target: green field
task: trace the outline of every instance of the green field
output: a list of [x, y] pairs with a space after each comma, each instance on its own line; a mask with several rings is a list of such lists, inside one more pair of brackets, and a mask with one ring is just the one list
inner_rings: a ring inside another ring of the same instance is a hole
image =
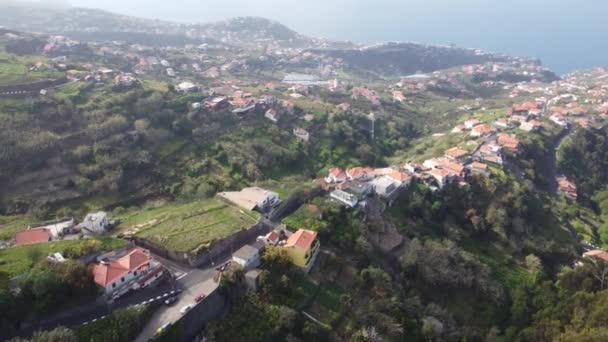
[[49, 69], [37, 71], [28, 71], [28, 65], [40, 61], [44, 62], [45, 58], [36, 58], [18, 57], [14, 55], [0, 52], [0, 85], [9, 85], [32, 82], [44, 79], [51, 79], [63, 77], [63, 73], [53, 69]]
[[83, 255], [87, 246], [95, 245], [97, 250], [108, 251], [116, 249], [126, 245], [126, 241], [117, 239], [107, 238], [99, 239], [67, 240], [9, 248], [4, 250], [0, 250], [0, 272], [6, 273], [10, 277], [17, 276], [26, 272], [33, 266], [35, 262], [47, 256], [51, 253], [59, 252], [63, 254], [67, 251], [71, 251]]
[[215, 198], [207, 200], [193, 202], [185, 204], [171, 204], [157, 208], [146, 209], [129, 212], [120, 216], [123, 220], [121, 230], [160, 244], [170, 250], [188, 252], [207, 245], [212, 241], [226, 237], [244, 228], [248, 228], [256, 223], [260, 217], [259, 213], [245, 211], [230, 205], [220, 199]]
[[26, 229], [30, 225], [36, 222], [36, 219], [28, 216], [0, 216], [0, 240], [9, 240], [13, 238], [16, 232]]

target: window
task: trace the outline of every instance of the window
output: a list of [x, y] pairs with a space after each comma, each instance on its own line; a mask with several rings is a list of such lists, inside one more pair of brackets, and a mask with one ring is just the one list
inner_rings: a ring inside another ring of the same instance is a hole
[[115, 288], [116, 286], [116, 284], [114, 283], [112, 283], [112, 288]]
[[139, 272], [135, 271], [134, 270], [134, 274], [133, 272], [134, 276], [137, 276], [137, 273]]
[[121, 282], [124, 282], [125, 280], [125, 278], [123, 277], [121, 277]]

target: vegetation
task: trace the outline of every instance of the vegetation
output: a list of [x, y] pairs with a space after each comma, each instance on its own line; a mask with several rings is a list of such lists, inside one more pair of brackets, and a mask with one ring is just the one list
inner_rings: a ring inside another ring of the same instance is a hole
[[97, 342], [113, 341], [120, 342], [126, 342], [133, 341], [138, 335], [153, 311], [149, 306], [131, 306], [126, 308], [117, 310], [102, 319], [77, 328], [74, 331], [78, 341]]
[[258, 221], [259, 214], [252, 212], [246, 212], [217, 198], [207, 200], [197, 201], [184, 204], [170, 204], [155, 208], [146, 208], [121, 214], [123, 229], [138, 236], [157, 243], [171, 250], [182, 251], [190, 251], [204, 247], [214, 240], [224, 238], [241, 229], [250, 227]]
[[28, 272], [37, 262], [45, 258], [52, 253], [61, 253], [65, 256], [75, 258], [82, 256], [95, 251], [109, 251], [125, 246], [127, 241], [109, 238], [103, 238], [100, 239], [64, 240], [40, 244], [19, 246], [6, 249], [0, 251], [0, 273], [5, 273], [10, 277], [14, 277]]

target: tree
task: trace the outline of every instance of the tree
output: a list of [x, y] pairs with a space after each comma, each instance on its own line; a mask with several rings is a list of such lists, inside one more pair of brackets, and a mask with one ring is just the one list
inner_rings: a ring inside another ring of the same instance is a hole
[[262, 259], [265, 265], [271, 272], [279, 274], [284, 274], [290, 269], [292, 265], [292, 261], [291, 257], [287, 251], [283, 247], [275, 246], [269, 246], [265, 251], [262, 257]]
[[78, 339], [73, 331], [67, 328], [63, 327], [59, 327], [50, 331], [40, 332], [36, 332], [32, 337], [32, 342], [78, 342]]

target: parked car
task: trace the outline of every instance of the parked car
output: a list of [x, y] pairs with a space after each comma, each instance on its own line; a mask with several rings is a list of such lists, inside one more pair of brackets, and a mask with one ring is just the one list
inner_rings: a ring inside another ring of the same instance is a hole
[[197, 303], [203, 300], [206, 296], [206, 294], [203, 293], [199, 294], [199, 295], [195, 297], [195, 300]]
[[184, 315], [185, 314], [190, 310], [192, 309], [193, 305], [194, 304], [190, 304], [183, 306], [180, 310], [180, 314]]
[[160, 327], [156, 330], [155, 335], [159, 335], [170, 326], [171, 323], [166, 323]]
[[177, 296], [175, 296], [167, 298], [164, 302], [165, 305], [170, 306], [177, 302], [178, 299]]

